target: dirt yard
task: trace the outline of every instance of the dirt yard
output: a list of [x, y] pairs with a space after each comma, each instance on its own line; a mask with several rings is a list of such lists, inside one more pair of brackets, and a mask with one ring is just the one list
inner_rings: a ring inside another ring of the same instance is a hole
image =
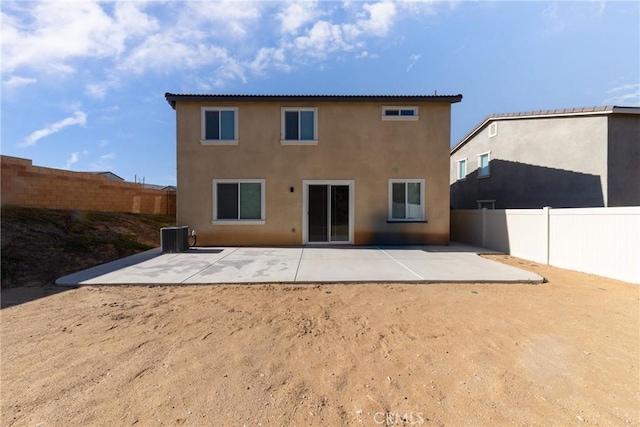
[[[494, 285], [488, 284], [279, 286], [275, 285], [139, 287], [132, 286], [88, 287], [56, 293], [1, 310], [1, 424], [5, 426], [174, 425], [266, 426], [413, 425], [640, 425], [640, 286], [562, 270], [504, 256], [492, 258], [534, 271], [550, 280], [542, 285]], [[7, 306], [29, 297], [29, 287], [2, 290]]]

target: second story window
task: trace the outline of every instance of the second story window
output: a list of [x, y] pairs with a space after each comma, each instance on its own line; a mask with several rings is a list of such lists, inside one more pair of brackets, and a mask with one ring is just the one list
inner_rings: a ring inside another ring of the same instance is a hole
[[485, 177], [490, 175], [490, 153], [485, 153], [478, 155], [478, 177]]
[[286, 144], [313, 144], [317, 143], [317, 108], [282, 108], [282, 128], [281, 143]]
[[235, 107], [201, 107], [201, 143], [234, 145], [238, 143], [237, 134], [237, 129], [238, 109]]
[[382, 108], [382, 120], [418, 120], [418, 107], [414, 106], [409, 107], [399, 106], [386, 106]]
[[457, 160], [457, 180], [462, 180], [466, 179], [467, 171], [467, 159]]

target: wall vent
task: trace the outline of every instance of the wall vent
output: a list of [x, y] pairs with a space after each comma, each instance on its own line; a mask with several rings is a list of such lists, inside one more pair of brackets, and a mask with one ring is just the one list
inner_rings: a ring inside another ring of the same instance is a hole
[[497, 135], [497, 122], [494, 122], [490, 124], [488, 129], [489, 137], [489, 138], [493, 137]]

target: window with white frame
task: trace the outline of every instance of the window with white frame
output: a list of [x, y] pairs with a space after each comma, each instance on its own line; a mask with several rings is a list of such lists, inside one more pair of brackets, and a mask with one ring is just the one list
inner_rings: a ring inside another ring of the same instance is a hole
[[213, 221], [220, 223], [224, 222], [242, 224], [263, 224], [265, 219], [265, 179], [215, 179], [213, 182]]
[[488, 134], [489, 138], [493, 137], [497, 135], [497, 122], [494, 122], [490, 124], [488, 128]]
[[424, 179], [391, 179], [389, 182], [389, 221], [420, 221], [424, 220]]
[[490, 175], [490, 153], [488, 152], [489, 153], [485, 153], [478, 155], [478, 177], [485, 177]]
[[411, 106], [407, 107], [403, 106], [383, 106], [382, 109], [382, 120], [418, 120], [418, 106]]
[[466, 179], [467, 171], [467, 159], [462, 159], [457, 161], [457, 180], [462, 180]]
[[238, 141], [238, 111], [237, 107], [201, 107], [201, 143], [235, 145]]
[[281, 129], [281, 143], [286, 144], [312, 144], [317, 143], [317, 108], [282, 108]]

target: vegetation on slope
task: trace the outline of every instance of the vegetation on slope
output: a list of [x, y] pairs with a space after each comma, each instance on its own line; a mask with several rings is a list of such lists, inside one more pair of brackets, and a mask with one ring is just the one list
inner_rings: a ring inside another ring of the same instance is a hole
[[43, 285], [51, 283], [61, 276], [99, 264], [111, 261], [159, 246], [160, 228], [173, 225], [175, 220], [173, 216], [159, 215], [101, 212], [63, 211], [34, 208], [12, 207], [3, 207], [1, 213], [1, 279], [3, 288], [25, 285]]

